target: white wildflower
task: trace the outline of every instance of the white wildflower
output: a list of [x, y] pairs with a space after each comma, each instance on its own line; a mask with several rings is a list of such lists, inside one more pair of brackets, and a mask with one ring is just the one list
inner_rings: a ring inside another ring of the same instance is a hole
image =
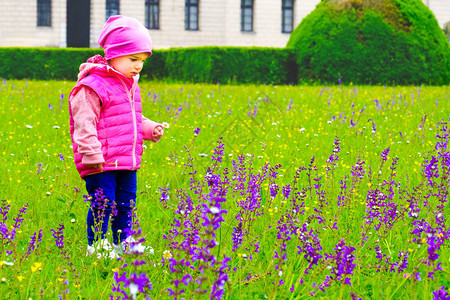
[[136, 295], [138, 291], [138, 286], [136, 284], [132, 283], [130, 283], [129, 286], [130, 292], [130, 296], [131, 294], [132, 299], [136, 299]]
[[163, 258], [166, 258], [167, 259], [172, 257], [172, 255], [170, 251], [166, 250], [163, 252]]
[[218, 210], [220, 209], [214, 206], [210, 208], [210, 212], [213, 214], [215, 214], [219, 213], [220, 210]]

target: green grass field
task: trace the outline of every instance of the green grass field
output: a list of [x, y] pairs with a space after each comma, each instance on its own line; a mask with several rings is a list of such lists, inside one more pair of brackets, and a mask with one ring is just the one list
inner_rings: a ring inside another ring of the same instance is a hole
[[[137, 299], [145, 299], [145, 294], [154, 299], [206, 299], [212, 297], [228, 299], [306, 299], [312, 296], [329, 299], [438, 299], [449, 290], [450, 238], [448, 198], [450, 165], [447, 124], [450, 119], [450, 87], [375, 86], [279, 86], [172, 84], [149, 82], [140, 83], [144, 115], [155, 121], [168, 123], [163, 139], [158, 143], [145, 142], [142, 167], [138, 172], [137, 219], [147, 246], [153, 247], [154, 254], [125, 255], [118, 261], [86, 255], [86, 215], [89, 204], [84, 201], [85, 189], [73, 163], [69, 129], [68, 95], [75, 82], [11, 81], [0, 81], [0, 159], [3, 167], [0, 175], [1, 223], [0, 294], [5, 299], [105, 299], [112, 296], [132, 299], [138, 285]], [[63, 237], [64, 244], [55, 245], [55, 236]]]

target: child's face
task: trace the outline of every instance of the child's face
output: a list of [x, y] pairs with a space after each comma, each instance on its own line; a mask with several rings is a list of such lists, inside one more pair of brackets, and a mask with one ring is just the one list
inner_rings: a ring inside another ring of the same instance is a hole
[[114, 68], [114, 69], [118, 71], [124, 75], [128, 78], [133, 78], [131, 77], [138, 75], [142, 69], [143, 64], [148, 57], [148, 53], [137, 53], [139, 54], [134, 54], [112, 58], [109, 62]]

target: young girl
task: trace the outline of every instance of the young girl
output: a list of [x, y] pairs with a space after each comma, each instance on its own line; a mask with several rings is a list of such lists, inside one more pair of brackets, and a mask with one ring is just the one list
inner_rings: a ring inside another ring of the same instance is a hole
[[152, 42], [147, 29], [138, 20], [122, 16], [112, 16], [106, 22], [98, 40], [99, 45], [104, 48], [105, 58], [97, 54], [81, 65], [77, 83], [69, 95], [70, 129], [76, 167], [81, 177], [85, 180], [88, 193], [94, 200], [100, 188], [106, 200], [106, 205], [93, 204], [87, 214], [88, 255], [94, 252], [95, 235], [92, 228], [102, 222], [102, 239], [99, 247], [106, 248], [110, 246], [105, 237], [113, 206], [118, 214], [111, 218], [114, 248], [126, 239], [132, 222], [131, 211], [136, 200], [136, 170], [140, 168], [143, 140], [158, 142], [163, 134], [163, 126], [142, 116], [140, 89], [137, 84], [144, 62], [152, 53]]

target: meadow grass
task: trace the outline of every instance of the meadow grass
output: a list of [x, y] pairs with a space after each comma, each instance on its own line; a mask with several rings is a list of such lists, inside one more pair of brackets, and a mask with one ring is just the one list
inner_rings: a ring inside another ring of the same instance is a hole
[[146, 244], [154, 248], [154, 254], [126, 255], [119, 261], [86, 256], [86, 213], [89, 205], [83, 196], [86, 192], [73, 163], [69, 129], [68, 95], [75, 82], [0, 81], [0, 154], [3, 167], [0, 175], [1, 223], [0, 294], [9, 299], [66, 298], [104, 299], [108, 297], [134, 297], [131, 274], [148, 278], [144, 288], [136, 293], [138, 299], [147, 295], [153, 299], [165, 298], [286, 299], [326, 298], [381, 299], [441, 299], [449, 287], [449, 236], [447, 195], [450, 163], [446, 142], [450, 108], [450, 87], [407, 86], [274, 86], [141, 83], [143, 110], [145, 116], [155, 121], [168, 123], [163, 139], [158, 143], [145, 142], [142, 167], [138, 172], [137, 220]]

